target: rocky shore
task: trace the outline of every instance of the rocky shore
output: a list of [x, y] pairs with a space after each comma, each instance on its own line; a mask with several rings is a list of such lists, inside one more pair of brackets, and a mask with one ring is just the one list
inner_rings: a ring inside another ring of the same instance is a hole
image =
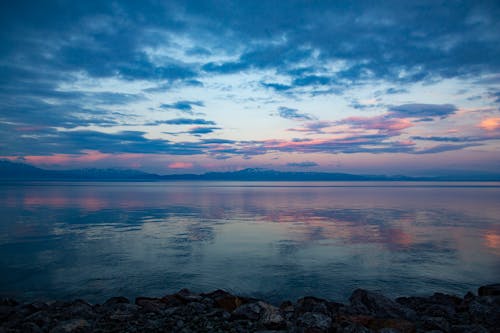
[[354, 290], [347, 305], [314, 297], [304, 297], [295, 302], [285, 301], [278, 307], [257, 299], [233, 295], [222, 290], [198, 294], [183, 289], [176, 293], [159, 298], [137, 297], [133, 303], [124, 297], [114, 297], [101, 304], [89, 304], [85, 300], [21, 303], [11, 299], [0, 299], [0, 332], [49, 332], [53, 333], [72, 332], [277, 332], [334, 332], [357, 333], [378, 332], [382, 333], [439, 332], [473, 333], [500, 332], [500, 284], [479, 287], [477, 294], [470, 292], [463, 297], [438, 293], [425, 297], [402, 297], [392, 300], [378, 293], [360, 289]]

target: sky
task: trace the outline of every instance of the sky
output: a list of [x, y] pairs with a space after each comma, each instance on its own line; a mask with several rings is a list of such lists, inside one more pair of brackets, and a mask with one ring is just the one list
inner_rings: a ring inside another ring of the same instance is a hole
[[213, 1], [20, 1], [0, 3], [0, 158], [53, 169], [113, 167], [135, 169], [163, 174], [237, 170], [252, 167], [289, 171], [318, 171], [378, 174], [433, 175], [460, 173], [499, 173], [500, 166], [500, 2], [496, 1]]

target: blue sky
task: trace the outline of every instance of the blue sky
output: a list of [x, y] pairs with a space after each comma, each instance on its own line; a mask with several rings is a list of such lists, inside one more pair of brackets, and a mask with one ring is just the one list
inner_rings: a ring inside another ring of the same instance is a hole
[[445, 172], [497, 172], [500, 168], [500, 6], [499, 1], [389, 1], [378, 3], [369, 1], [106, 1], [19, 1], [11, 3], [2, 2], [0, 12], [0, 157], [50, 168], [97, 167], [123, 167], [163, 173], [198, 172], [259, 167], [275, 169], [367, 173], [435, 174]]

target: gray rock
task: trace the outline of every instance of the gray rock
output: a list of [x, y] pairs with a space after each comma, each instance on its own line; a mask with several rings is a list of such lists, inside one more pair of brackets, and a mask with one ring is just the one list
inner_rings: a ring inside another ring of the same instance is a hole
[[87, 320], [79, 318], [77, 319], [73, 319], [65, 321], [64, 321], [60, 323], [49, 332], [51, 333], [77, 333], [90, 332], [91, 328], [91, 325]]
[[450, 332], [450, 325], [448, 321], [443, 317], [435, 317], [425, 316], [427, 317], [422, 317], [422, 327], [427, 330], [439, 330], [443, 332]]
[[[378, 333], [401, 333], [401, 331], [393, 328], [383, 328], [379, 330], [378, 329]], [[427, 333], [429, 333], [428, 331]]]
[[42, 333], [43, 331], [39, 326], [32, 322], [22, 323], [21, 331], [24, 333]]
[[485, 328], [483, 326], [474, 324], [475, 325], [453, 325], [451, 328], [451, 332], [454, 333], [489, 333], [489, 331]]
[[479, 323], [488, 326], [496, 327], [500, 327], [500, 296], [481, 296], [483, 297], [478, 297], [469, 303], [469, 313], [473, 322]]
[[343, 327], [338, 328], [337, 331], [339, 333], [373, 333], [375, 332], [359, 324], [355, 323], [351, 323]]
[[378, 293], [368, 291], [361, 289], [356, 289], [350, 297], [350, 306], [348, 310], [355, 314], [371, 315], [382, 318], [404, 318], [409, 320], [413, 320], [417, 317], [415, 311], [388, 298]]
[[130, 303], [129, 299], [126, 298], [121, 296], [117, 296], [119, 297], [112, 297], [107, 300], [103, 305], [107, 306], [109, 305], [125, 303]]
[[332, 324], [332, 319], [328, 316], [324, 314], [320, 313], [306, 312], [297, 318], [297, 324], [302, 327], [311, 328], [316, 328], [324, 330], [328, 330]]

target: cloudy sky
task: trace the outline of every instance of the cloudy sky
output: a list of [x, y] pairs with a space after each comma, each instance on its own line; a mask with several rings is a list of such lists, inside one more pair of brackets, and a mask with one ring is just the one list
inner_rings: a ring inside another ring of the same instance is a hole
[[500, 165], [500, 3], [495, 1], [228, 1], [29, 1], [2, 1], [0, 12], [0, 157], [49, 168], [100, 167], [132, 168], [166, 174], [261, 167], [282, 170], [401, 174], [437, 174], [445, 172], [499, 172]]

